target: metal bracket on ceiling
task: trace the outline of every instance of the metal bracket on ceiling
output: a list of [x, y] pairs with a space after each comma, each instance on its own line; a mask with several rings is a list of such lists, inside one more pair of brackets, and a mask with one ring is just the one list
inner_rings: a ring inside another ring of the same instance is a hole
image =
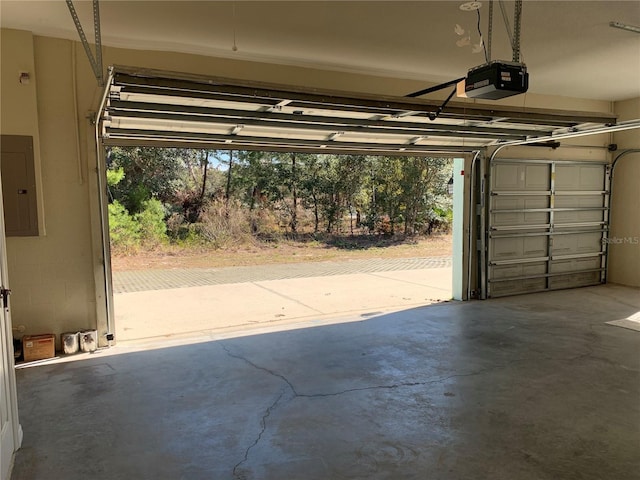
[[514, 19], [514, 35], [512, 48], [513, 52], [513, 56], [512, 58], [513, 62], [520, 62], [520, 55], [521, 57], [520, 48], [521, 20], [522, 16], [522, 0], [516, 0], [515, 4]]
[[[516, 0], [514, 10], [514, 32], [512, 33], [506, 10], [506, 8], [503, 0], [499, 0], [499, 4], [508, 36], [510, 40], [513, 54], [512, 59], [515, 62], [520, 62], [521, 53], [520, 48], [521, 21], [522, 13], [522, 0]], [[490, 32], [488, 36], [492, 36]]]
[[99, 4], [98, 0], [93, 0], [93, 17], [94, 23], [95, 45], [96, 55], [94, 57], [77, 13], [73, 4], [73, 0], [65, 0], [75, 25], [81, 41], [95, 76], [100, 87], [104, 86], [101, 37], [100, 25]]

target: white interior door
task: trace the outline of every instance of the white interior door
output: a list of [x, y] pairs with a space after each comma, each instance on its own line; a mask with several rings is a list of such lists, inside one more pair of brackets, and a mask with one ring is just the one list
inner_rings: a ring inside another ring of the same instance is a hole
[[[14, 452], [19, 448], [21, 440], [21, 432], [18, 422], [16, 384], [14, 366], [11, 320], [7, 296], [0, 295], [0, 349], [0, 480], [8, 480]], [[6, 248], [1, 185], [0, 181], [0, 288], [3, 292], [8, 289], [8, 284]]]

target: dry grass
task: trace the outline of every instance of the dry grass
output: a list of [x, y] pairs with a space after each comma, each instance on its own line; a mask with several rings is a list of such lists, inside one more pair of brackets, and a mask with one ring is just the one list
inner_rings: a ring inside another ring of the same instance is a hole
[[428, 237], [412, 238], [390, 238], [368, 236], [362, 237], [334, 237], [318, 239], [307, 237], [300, 240], [283, 240], [268, 242], [255, 242], [218, 249], [210, 249], [191, 247], [165, 246], [152, 251], [146, 251], [128, 256], [112, 256], [112, 267], [114, 271], [142, 270], [148, 269], [203, 268], [217, 268], [221, 267], [344, 260], [372, 258], [401, 258], [443, 256], [451, 255], [451, 234], [435, 234]]

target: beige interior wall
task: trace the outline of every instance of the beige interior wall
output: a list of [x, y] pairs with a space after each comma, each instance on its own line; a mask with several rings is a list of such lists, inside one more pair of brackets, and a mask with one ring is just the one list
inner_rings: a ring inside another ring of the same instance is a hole
[[[617, 163], [613, 174], [610, 241], [609, 246], [609, 263], [608, 278], [610, 282], [636, 287], [640, 287], [640, 153], [630, 153], [622, 157]], [[629, 149], [640, 149], [640, 129], [617, 132], [614, 136], [614, 141], [618, 146], [618, 150], [614, 155], [616, 156]], [[640, 118], [640, 98], [615, 103], [615, 111], [619, 116], [619, 121]]]
[[[34, 149], [39, 205], [40, 237], [11, 237], [7, 239], [8, 266], [12, 293], [12, 314], [14, 325], [25, 325], [25, 334], [55, 333], [92, 327], [95, 323], [95, 302], [92, 254], [88, 224], [89, 217], [87, 184], [80, 178], [73, 104], [73, 94], [69, 68], [59, 68], [60, 62], [69, 66], [70, 42], [62, 42], [66, 50], [49, 51], [36, 43], [30, 32], [2, 29], [2, 76], [1, 133], [6, 134], [34, 135]], [[18, 81], [18, 71], [30, 71], [31, 77], [29, 85], [21, 85]]]
[[[39, 134], [37, 108], [36, 76], [33, 52], [33, 38], [30, 32], [3, 29], [0, 38], [0, 44], [2, 64], [0, 71], [1, 84], [0, 109], [0, 133], [7, 135], [25, 135], [33, 137], [36, 188], [39, 193], [42, 191], [42, 180], [40, 174], [40, 161]], [[37, 197], [38, 219], [38, 229], [40, 235], [44, 235], [46, 226], [44, 214], [42, 197], [40, 193]], [[22, 72], [28, 73], [31, 79], [25, 85], [18, 80]], [[11, 112], [20, 112], [20, 115], [12, 115]]]
[[[35, 84], [37, 95], [37, 122], [39, 126], [42, 182], [41, 190], [47, 226], [46, 236], [19, 243], [13, 240], [9, 246], [11, 282], [14, 289], [13, 308], [15, 324], [25, 324], [28, 333], [61, 332], [98, 326], [100, 333], [105, 333], [103, 288], [100, 283], [102, 265], [95, 170], [96, 160], [93, 144], [93, 128], [88, 119], [98, 107], [102, 90], [97, 84], [83, 50], [78, 42], [35, 36], [33, 40], [32, 60], [35, 64]], [[321, 71], [307, 68], [273, 65], [173, 53], [104, 48], [104, 65], [117, 64], [302, 86], [394, 95], [401, 95], [426, 87], [421, 82], [337, 72]], [[529, 95], [524, 100], [527, 107], [541, 106], [547, 108], [608, 112], [612, 106], [607, 102], [585, 101], [578, 99]], [[3, 31], [2, 72], [8, 63], [3, 50], [19, 48], [25, 40], [31, 41], [30, 33]], [[18, 103], [2, 103], [2, 130], [4, 134], [6, 121], [23, 116], [23, 106]], [[534, 149], [537, 158], [544, 158], [547, 149]], [[583, 155], [590, 156], [585, 148], [579, 148]], [[5, 98], [5, 78], [1, 97]], [[602, 150], [596, 149], [598, 158]], [[609, 139], [602, 139], [603, 146]]]

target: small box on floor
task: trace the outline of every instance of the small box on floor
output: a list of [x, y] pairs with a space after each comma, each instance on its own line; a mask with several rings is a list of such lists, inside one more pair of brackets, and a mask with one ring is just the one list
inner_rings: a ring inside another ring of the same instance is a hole
[[55, 334], [43, 334], [39, 335], [24, 336], [22, 340], [24, 359], [26, 361], [31, 361], [52, 358], [55, 356]]

